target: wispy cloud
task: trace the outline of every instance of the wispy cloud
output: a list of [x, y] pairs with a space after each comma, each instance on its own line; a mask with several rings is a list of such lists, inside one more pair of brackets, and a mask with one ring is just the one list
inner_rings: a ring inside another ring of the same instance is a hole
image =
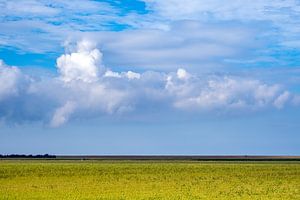
[[[0, 7], [1, 11], [0, 18], [0, 28], [1, 26], [0, 38], [6, 38], [0, 45], [6, 45], [21, 49], [21, 50], [41, 53], [43, 52], [56, 51], [60, 47], [60, 43], [70, 36], [89, 31], [113, 30], [118, 28], [118, 21], [121, 17], [119, 16], [121, 11], [117, 7], [112, 7], [109, 3], [93, 1], [76, 0], [72, 1], [41, 1], [37, 0], [21, 1], [4, 1], [0, 0]], [[39, 42], [38, 46], [31, 44], [34, 42]], [[35, 35], [39, 35], [38, 39]]]
[[229, 23], [225, 25], [209, 24], [205, 24], [194, 21], [182, 21], [171, 24], [168, 30], [130, 30], [119, 32], [102, 32], [85, 34], [94, 40], [99, 42], [99, 46], [105, 55], [104, 61], [107, 66], [114, 67], [124, 67], [128, 66], [145, 69], [174, 70], [181, 66], [200, 71], [211, 66], [211, 68], [221, 65], [227, 65], [222, 60], [232, 58], [241, 58], [251, 56], [255, 50], [260, 48], [264, 45], [264, 41], [256, 39], [256, 34], [264, 29], [250, 29], [246, 26]]
[[[143, 1], [146, 7], [138, 10], [122, 8], [123, 3], [104, 1], [47, 1], [31, 0], [29, 1], [0, 1], [0, 46], [16, 48], [24, 52], [35, 52], [40, 53], [60, 51], [62, 43], [67, 40], [77, 40], [87, 35], [98, 35], [98, 40], [103, 47], [102, 51], [106, 54], [105, 63], [109, 66], [130, 66], [146, 68], [156, 68], [169, 66], [182, 65], [190, 66], [195, 64], [213, 66], [227, 65], [226, 60], [239, 60], [239, 64], [249, 65], [249, 60], [256, 60], [259, 56], [261, 61], [250, 65], [296, 65], [300, 62], [295, 61], [293, 55], [300, 55], [299, 39], [300, 31], [298, 25], [300, 18], [299, 12], [300, 8], [299, 2], [295, 0], [240, 1], [236, 0], [226, 3], [218, 1], [199, 1], [193, 0], [185, 2], [178, 0], [168, 0], [164, 1], [148, 0]], [[238, 65], [232, 62], [231, 65]]]

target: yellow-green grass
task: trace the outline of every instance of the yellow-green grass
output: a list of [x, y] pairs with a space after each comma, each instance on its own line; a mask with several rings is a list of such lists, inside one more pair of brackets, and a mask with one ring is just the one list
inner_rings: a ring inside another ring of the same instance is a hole
[[300, 162], [191, 162], [187, 161], [183, 162], [133, 161], [35, 161], [0, 160], [0, 200], [20, 199], [24, 200], [45, 199], [61, 200], [68, 199], [131, 199], [231, 199], [300, 199]]

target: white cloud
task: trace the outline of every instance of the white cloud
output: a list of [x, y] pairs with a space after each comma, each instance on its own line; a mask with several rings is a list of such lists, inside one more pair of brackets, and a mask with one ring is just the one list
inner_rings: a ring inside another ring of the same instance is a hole
[[289, 20], [293, 23], [296, 19], [291, 17], [299, 17], [300, 6], [298, 0], [288, 0], [284, 1], [280, 0], [263, 0], [265, 1], [257, 0], [233, 0], [229, 3], [221, 2], [218, 0], [201, 0], [203, 1], [195, 0], [184, 1], [178, 0], [167, 0], [163, 1], [155, 0], [143, 0], [147, 3], [148, 9], [152, 10], [158, 15], [165, 18], [173, 20], [189, 19], [212, 20], [240, 20], [244, 21], [259, 20], [265, 21], [270, 20], [276, 24], [285, 22]]
[[112, 70], [107, 70], [104, 75], [104, 77], [109, 77], [120, 78], [123, 77], [119, 74], [121, 73], [110, 71]]
[[95, 49], [91, 41], [83, 40], [77, 44], [77, 51], [72, 53], [60, 56], [57, 60], [57, 66], [62, 78], [65, 82], [68, 82], [76, 80], [80, 80], [86, 82], [92, 82], [97, 81], [98, 77], [99, 69], [101, 66], [101, 62], [102, 56], [101, 52], [97, 49]]
[[74, 111], [75, 107], [75, 103], [73, 102], [68, 101], [61, 107], [57, 108], [51, 120], [50, 125], [53, 127], [58, 127], [62, 125], [68, 121], [69, 117]]
[[[278, 84], [267, 84], [255, 79], [235, 76], [214, 75], [200, 75], [189, 73], [184, 67], [169, 73], [148, 71], [137, 73], [132, 71], [116, 72], [106, 69], [101, 63], [101, 52], [88, 41], [80, 41], [73, 50], [76, 52], [70, 52], [58, 58], [58, 76], [37, 78], [28, 76], [28, 81], [24, 84], [22, 72], [16, 67], [5, 66], [1, 61], [0, 70], [0, 119], [22, 122], [40, 120], [49, 124], [53, 127], [61, 126], [71, 120], [113, 115], [126, 115], [126, 113], [139, 113], [147, 116], [147, 110], [154, 112], [155, 107], [168, 113], [168, 109], [182, 110], [183, 112], [210, 113], [218, 111], [231, 112], [249, 111], [249, 112], [271, 108], [282, 109], [286, 104], [295, 103], [296, 96], [285, 90]], [[105, 73], [97, 73], [100, 68]]]
[[37, 53], [54, 52], [59, 51], [61, 42], [71, 37], [75, 37], [81, 34], [81, 31], [110, 30], [112, 21], [118, 20], [119, 9], [112, 7], [109, 3], [86, 0], [75, 0], [71, 1], [65, 0], [42, 0], [44, 1], [36, 0], [17, 1], [11, 0], [0, 0], [0, 28], [0, 45], [3, 45], [17, 48], [25, 52], [33, 52]]
[[134, 72], [130, 71], [120, 73], [111, 71], [112, 70], [107, 70], [104, 75], [104, 77], [122, 78], [127, 77], [125, 78], [132, 79], [139, 79], [141, 78], [141, 74], [139, 73]]
[[140, 79], [141, 75], [138, 73], [130, 71], [129, 70], [126, 74], [127, 78], [130, 79]]
[[289, 48], [299, 48], [298, 42], [300, 30], [297, 25], [300, 19], [300, 6], [299, 1], [295, 0], [231, 0], [229, 4], [218, 0], [191, 0], [187, 1], [175, 0], [166, 0], [162, 1], [158, 0], [143, 0], [146, 2], [148, 9], [153, 11], [153, 15], [156, 15], [156, 18], [166, 21], [191, 20], [196, 20], [204, 22], [217, 23], [221, 24], [227, 21], [234, 21], [240, 23], [253, 23], [259, 27], [261, 22], [265, 26], [269, 26], [268, 30], [257, 36], [262, 37], [266, 36], [270, 38], [264, 38], [267, 40], [273, 37], [278, 37], [276, 42], [280, 41], [279, 44]]
[[183, 79], [187, 79], [191, 76], [190, 75], [185, 69], [179, 68], [177, 71], [177, 77], [180, 79], [185, 80]]
[[[75, 0], [71, 1], [63, 0], [46, 1], [32, 0], [24, 1], [0, 0], [0, 45], [28, 52], [57, 52], [63, 41], [75, 41], [83, 37], [92, 38], [92, 42], [85, 39], [73, 46], [66, 42], [66, 52], [57, 59], [58, 76], [46, 78], [42, 77], [24, 76], [19, 68], [6, 66], [0, 61], [0, 118], [10, 118], [16, 120], [44, 120], [55, 126], [61, 125], [74, 118], [83, 118], [92, 116], [109, 115], [137, 110], [142, 110], [146, 107], [170, 106], [174, 109], [215, 112], [215, 110], [255, 110], [273, 107], [279, 109], [283, 108], [291, 102], [295, 105], [299, 104], [299, 98], [276, 83], [285, 80], [265, 77], [271, 85], [247, 76], [239, 77], [239, 71], [235, 71], [237, 76], [211, 75], [216, 68], [243, 64], [247, 59], [249, 65], [264, 62], [280, 62], [291, 55], [294, 61], [299, 45], [299, 36], [300, 30], [297, 25], [300, 18], [300, 3], [296, 0], [276, 1], [246, 0], [236, 0], [226, 3], [215, 0], [191, 1], [171, 0], [145, 0], [149, 13], [139, 14], [134, 11], [127, 12], [107, 2]], [[210, 75], [197, 75], [193, 72], [204, 72]], [[293, 48], [291, 54], [285, 48]], [[231, 70], [222, 70], [231, 75]], [[107, 70], [104, 65], [111, 67]], [[157, 72], [144, 70], [157, 70]]]
[[285, 91], [285, 92], [281, 94], [281, 95], [277, 97], [277, 100], [276, 98], [274, 102], [274, 106], [275, 106], [280, 109], [280, 108], [284, 108], [283, 107], [287, 102], [288, 100], [289, 102], [290, 97], [290, 93], [287, 91]]
[[256, 34], [261, 30], [255, 29], [250, 30], [247, 26], [234, 24], [229, 22], [224, 26], [219, 26], [215, 24], [206, 24], [195, 21], [183, 21], [179, 22], [175, 22], [171, 24], [169, 30], [130, 30], [118, 32], [99, 32], [87, 35], [100, 43], [103, 54], [105, 54], [104, 62], [106, 66], [115, 67], [129, 66], [136, 68], [148, 69], [163, 71], [173, 71], [180, 67], [201, 71], [210, 70], [219, 66], [223, 59], [236, 58], [242, 58], [248, 54], [252, 54], [254, 49], [258, 48], [262, 45], [258, 39], [257, 41]]
[[123, 110], [123, 107], [129, 106], [130, 102], [129, 101], [130, 95], [127, 91], [117, 87], [112, 84], [108, 81], [108, 82], [103, 81], [99, 81], [91, 83], [86, 83], [79, 81], [76, 82], [72, 82], [65, 85], [65, 89], [70, 91], [69, 92], [68, 98], [77, 103], [77, 108], [80, 112], [90, 114], [94, 113], [109, 114], [113, 114], [119, 112], [119, 109]]
[[[107, 2], [74, 0], [70, 2], [65, 0], [41, 1], [36, 0], [22, 1], [12, 1], [0, 0], [1, 19], [0, 24], [0, 45], [16, 48], [25, 52], [59, 52], [60, 44], [67, 39], [77, 39], [85, 35], [100, 35], [98, 40], [104, 47], [102, 51], [106, 56], [105, 64], [110, 67], [124, 66], [141, 67], [145, 69], [166, 70], [174, 70], [182, 66], [186, 68], [195, 67], [197, 64], [208, 68], [227, 64], [223, 60], [252, 60], [258, 56], [269, 58], [268, 62], [278, 64], [277, 51], [285, 52], [286, 48], [290, 50], [298, 49], [300, 30], [297, 26], [300, 18], [300, 6], [297, 0], [264, 0], [244, 1], [236, 0], [226, 3], [216, 0], [190, 1], [172, 0], [159, 1], [155, 0], [145, 0], [147, 8], [144, 14], [140, 14], [133, 9], [127, 12], [113, 3]], [[292, 62], [288, 58], [281, 56], [281, 59]]]
[[277, 85], [268, 85], [256, 80], [234, 77], [228, 77], [211, 77], [206, 80], [192, 79], [182, 82], [174, 80], [174, 77], [168, 78], [167, 90], [172, 94], [176, 96], [174, 103], [175, 107], [186, 110], [195, 111], [199, 110], [202, 111], [207, 111], [216, 109], [226, 111], [231, 110], [247, 110], [252, 111], [268, 107], [272, 107], [273, 105], [277, 108], [282, 108], [284, 104], [290, 100], [290, 96], [288, 92], [284, 90]]
[[21, 74], [18, 68], [16, 67], [10, 67], [6, 66], [2, 60], [0, 60], [0, 102], [2, 99], [9, 98], [7, 97], [18, 95], [19, 86], [18, 83], [19, 82], [21, 78]]
[[[55, 8], [48, 6], [43, 3], [39, 1], [33, 0], [21, 1], [17, 1], [8, 0], [0, 2], [1, 7], [4, 13], [6, 13], [12, 15], [16, 15], [35, 16], [48, 16], [55, 15], [59, 13], [59, 10]], [[1, 4], [2, 2], [2, 6]]]

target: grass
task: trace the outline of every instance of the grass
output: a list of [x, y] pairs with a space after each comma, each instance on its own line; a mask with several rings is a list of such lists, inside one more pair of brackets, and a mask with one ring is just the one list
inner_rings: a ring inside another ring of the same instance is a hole
[[116, 199], [186, 199], [190, 200], [197, 199], [300, 199], [300, 162], [191, 162], [187, 162], [129, 161], [47, 161], [43, 160], [35, 161], [0, 160], [0, 200], [20, 199], [24, 200], [45, 199], [54, 199], [69, 200], [80, 199]]

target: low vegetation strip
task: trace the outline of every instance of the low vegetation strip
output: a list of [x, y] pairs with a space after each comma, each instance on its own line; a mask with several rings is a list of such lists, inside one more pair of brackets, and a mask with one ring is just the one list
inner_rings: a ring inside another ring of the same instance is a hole
[[300, 161], [300, 156], [250, 156], [246, 155], [242, 156], [228, 156], [195, 155], [74, 155], [70, 156], [62, 155], [51, 155], [47, 154], [41, 155], [22, 155], [18, 154], [2, 155], [0, 153], [0, 159], [45, 159], [68, 160], [175, 160], [198, 161]]
[[24, 159], [22, 158], [27, 159], [35, 159], [33, 158], [42, 159], [53, 159], [57, 157], [54, 155], [45, 154], [43, 155], [30, 155], [18, 154], [14, 154], [4, 155], [0, 154], [0, 159]]
[[67, 160], [122, 160], [163, 160], [161, 161], [168, 160], [173, 160], [200, 161], [300, 161], [300, 156], [246, 156], [248, 155], [242, 156], [221, 156], [193, 155], [113, 155], [99, 156], [95, 155], [93, 156], [87, 155], [89, 156], [80, 155], [82, 156], [56, 156], [56, 159]]
[[164, 162], [158, 161], [126, 161], [60, 160], [2, 160], [0, 163], [0, 200], [20, 199], [24, 200], [39, 199], [60, 199], [64, 200], [83, 199], [109, 199], [113, 200], [126, 199], [234, 199], [300, 199], [300, 162], [295, 161], [291, 162], [227, 162], [215, 161], [217, 162], [173, 161]]

